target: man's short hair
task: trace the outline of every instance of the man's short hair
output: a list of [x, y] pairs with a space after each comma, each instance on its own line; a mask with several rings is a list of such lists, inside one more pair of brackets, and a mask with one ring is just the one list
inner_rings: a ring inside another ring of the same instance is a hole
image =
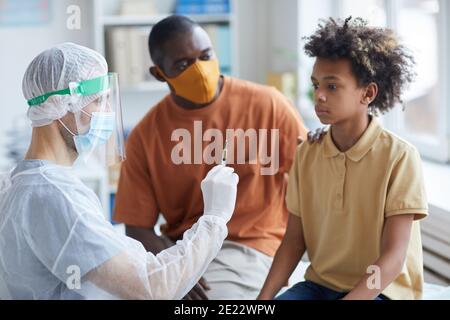
[[164, 55], [163, 48], [164, 43], [172, 39], [177, 35], [190, 32], [199, 24], [187, 17], [179, 15], [172, 15], [160, 21], [155, 25], [153, 27], [150, 33], [148, 43], [150, 55], [153, 61], [156, 65], [161, 66], [162, 62], [162, 59]]

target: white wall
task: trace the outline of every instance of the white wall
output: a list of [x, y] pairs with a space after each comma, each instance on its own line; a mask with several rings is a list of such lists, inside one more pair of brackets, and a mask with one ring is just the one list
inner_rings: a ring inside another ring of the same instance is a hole
[[269, 29], [268, 33], [269, 45], [269, 67], [271, 72], [296, 72], [298, 61], [298, 47], [300, 39], [298, 32], [298, 0], [283, 0], [275, 1], [271, 0], [269, 6], [269, 17], [267, 25]]
[[[12, 128], [12, 123], [15, 118], [26, 115], [27, 105], [23, 97], [21, 87], [22, 78], [27, 66], [36, 55], [42, 51], [58, 43], [68, 41], [75, 42], [82, 45], [92, 47], [91, 26], [91, 0], [49, 0], [51, 16], [49, 24], [41, 26], [22, 26], [10, 27], [0, 26], [0, 37], [1, 41], [0, 50], [0, 163], [0, 170], [4, 170], [8, 164], [4, 156], [6, 139], [5, 135], [5, 131]], [[66, 21], [69, 16], [66, 12], [68, 5], [78, 5], [81, 10], [81, 30], [69, 30], [66, 26]]]
[[[238, 37], [239, 75], [240, 78], [261, 83], [266, 83], [267, 75], [270, 71], [274, 72], [295, 71], [297, 67], [296, 57], [298, 40], [297, 0], [235, 0], [238, 25]], [[286, 54], [278, 54], [279, 49]]]
[[237, 47], [239, 59], [239, 77], [243, 79], [264, 83], [266, 79], [267, 69], [269, 61], [268, 54], [268, 40], [269, 36], [268, 19], [269, 0], [235, 0], [236, 9], [235, 7], [237, 21], [238, 47]]

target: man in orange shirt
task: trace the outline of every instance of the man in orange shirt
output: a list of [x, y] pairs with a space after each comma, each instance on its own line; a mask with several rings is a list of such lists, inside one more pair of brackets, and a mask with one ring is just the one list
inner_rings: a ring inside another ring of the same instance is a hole
[[[292, 164], [299, 137], [306, 138], [307, 131], [298, 113], [289, 101], [276, 89], [233, 78], [220, 75], [218, 61], [206, 32], [197, 24], [188, 18], [180, 16], [171, 16], [156, 24], [150, 33], [149, 42], [150, 55], [155, 64], [149, 71], [155, 78], [168, 83], [171, 93], [150, 110], [131, 132], [127, 144], [127, 158], [122, 167], [116, 199], [114, 220], [125, 223], [127, 235], [141, 241], [147, 250], [156, 253], [172, 245], [203, 213], [203, 203], [199, 186], [202, 179], [214, 164], [221, 162], [222, 149], [227, 141], [227, 165], [232, 166], [240, 177], [235, 212], [228, 225], [229, 235], [217, 257], [210, 265], [199, 283], [185, 299], [254, 299], [258, 295], [272, 262], [273, 257], [284, 235], [287, 221], [287, 212], [284, 202], [286, 183], [286, 175]], [[162, 236], [157, 235], [154, 228], [161, 214], [167, 222], [161, 226]]]

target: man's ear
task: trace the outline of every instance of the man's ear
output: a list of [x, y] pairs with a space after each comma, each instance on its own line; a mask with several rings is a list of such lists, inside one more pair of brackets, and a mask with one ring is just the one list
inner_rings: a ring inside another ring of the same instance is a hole
[[156, 79], [161, 82], [166, 82], [166, 81], [162, 76], [160, 73], [160, 72], [156, 66], [153, 66], [149, 68], [149, 70], [150, 74]]
[[378, 93], [378, 87], [376, 83], [372, 82], [366, 87], [362, 102], [364, 104], [368, 105], [374, 101]]

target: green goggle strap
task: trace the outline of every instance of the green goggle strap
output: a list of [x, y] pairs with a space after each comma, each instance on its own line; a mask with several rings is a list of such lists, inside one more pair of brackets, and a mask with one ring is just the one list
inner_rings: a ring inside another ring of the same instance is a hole
[[47, 93], [43, 95], [33, 98], [27, 101], [27, 102], [30, 107], [42, 104], [44, 102], [51, 96], [56, 95], [71, 95], [86, 96], [98, 93], [107, 89], [110, 88], [109, 78], [109, 74], [107, 75], [79, 82], [72, 82], [69, 84], [69, 88], [64, 89]]

